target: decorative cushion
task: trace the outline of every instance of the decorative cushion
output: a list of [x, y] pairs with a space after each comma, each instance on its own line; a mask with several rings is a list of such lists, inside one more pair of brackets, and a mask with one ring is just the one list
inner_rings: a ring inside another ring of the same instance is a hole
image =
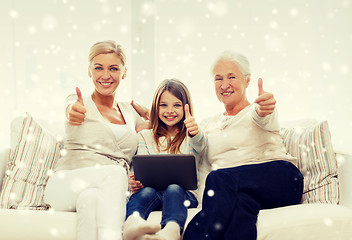
[[0, 188], [1, 190], [3, 180], [7, 166], [7, 164], [9, 157], [10, 153], [10, 149], [4, 149], [0, 151]]
[[[59, 119], [51, 120], [37, 119], [36, 117], [35, 121], [44, 129], [45, 129], [45, 132], [55, 137], [56, 139], [60, 144], [60, 147], [62, 150], [64, 142], [63, 137], [65, 135], [64, 120]], [[18, 116], [11, 121], [10, 147], [12, 152], [15, 148], [17, 144], [19, 136], [21, 132], [23, 123], [25, 116]]]
[[12, 151], [7, 167], [0, 196], [0, 208], [21, 209], [35, 209], [39, 210], [48, 208], [47, 204], [44, 203], [43, 198], [44, 190], [49, 176], [53, 171], [54, 166], [59, 157], [60, 151], [59, 143], [57, 141], [53, 136], [49, 134], [27, 113], [26, 117], [24, 118], [20, 133], [16, 145]]
[[301, 127], [284, 128], [281, 132], [285, 146], [290, 154], [298, 159], [298, 166], [304, 177], [304, 188], [302, 200], [302, 203], [330, 203], [337, 204], [339, 201], [339, 190], [337, 174], [338, 165], [332, 145], [328, 122], [325, 121], [320, 123], [309, 126]]

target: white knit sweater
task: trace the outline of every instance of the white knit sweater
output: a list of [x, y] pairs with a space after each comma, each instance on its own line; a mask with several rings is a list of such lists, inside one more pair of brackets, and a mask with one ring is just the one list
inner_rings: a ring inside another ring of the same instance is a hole
[[[71, 126], [67, 120], [65, 124], [66, 132], [66, 137], [64, 145], [65, 150], [63, 155], [57, 165], [56, 170], [69, 169], [73, 169], [85, 167], [89, 167], [99, 165], [105, 165], [118, 164], [123, 166], [127, 169], [130, 164], [132, 156], [136, 153], [138, 141], [137, 134], [135, 130], [136, 126], [143, 121], [138, 114], [128, 102], [115, 102], [114, 104], [118, 105], [126, 122], [127, 130], [122, 137], [117, 140], [108, 122], [100, 113], [91, 97], [85, 97], [83, 100], [87, 111], [85, 121], [79, 126]], [[70, 95], [67, 99], [66, 106], [75, 101], [75, 95]]]
[[207, 161], [213, 170], [221, 168], [226, 168], [244, 165], [263, 163], [276, 160], [286, 160], [291, 162], [296, 165], [296, 159], [288, 154], [283, 144], [282, 138], [280, 134], [280, 127], [278, 121], [277, 112], [275, 109], [274, 113], [263, 118], [258, 115], [255, 110], [255, 104], [251, 104], [234, 116], [226, 116], [222, 114], [206, 119], [200, 124], [208, 138], [208, 147], [206, 157]]

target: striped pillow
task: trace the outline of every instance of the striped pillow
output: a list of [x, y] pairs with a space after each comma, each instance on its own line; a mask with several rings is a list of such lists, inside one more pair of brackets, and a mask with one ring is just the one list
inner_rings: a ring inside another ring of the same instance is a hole
[[17, 144], [11, 154], [7, 167], [0, 196], [0, 208], [19, 209], [32, 209], [41, 210], [49, 208], [43, 199], [44, 190], [49, 176], [59, 156], [60, 150], [59, 145], [55, 138], [49, 134], [27, 113], [26, 117], [24, 118], [21, 131], [18, 138]]
[[285, 146], [291, 155], [298, 158], [298, 166], [304, 177], [304, 188], [302, 200], [302, 203], [328, 203], [337, 204], [339, 201], [339, 191], [337, 173], [337, 162], [332, 145], [328, 122], [326, 121], [307, 127], [298, 127], [283, 129], [281, 132]]

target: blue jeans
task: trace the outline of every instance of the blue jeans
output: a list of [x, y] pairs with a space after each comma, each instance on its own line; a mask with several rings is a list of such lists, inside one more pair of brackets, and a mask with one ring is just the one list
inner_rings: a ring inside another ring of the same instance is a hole
[[259, 164], [247, 165], [213, 171], [207, 176], [202, 204], [202, 209], [191, 221], [186, 228], [183, 239], [186, 240], [256, 240], [257, 236], [256, 221], [257, 223], [257, 216], [260, 210], [298, 204], [301, 202], [303, 187], [303, 177], [299, 170], [291, 163], [286, 161], [275, 161]]
[[185, 205], [185, 201], [188, 200], [190, 204], [188, 208], [194, 208], [198, 206], [198, 202], [195, 196], [190, 192], [185, 190], [178, 185], [174, 184], [170, 184], [165, 191], [157, 191], [153, 188], [149, 187], [145, 187], [133, 194], [127, 204], [126, 219], [135, 212], [138, 212], [143, 219], [147, 219], [150, 213], [157, 210], [162, 210], [162, 215], [161, 226], [164, 227], [169, 221], [173, 221], [177, 222], [181, 229], [182, 232], [187, 218], [187, 207]]

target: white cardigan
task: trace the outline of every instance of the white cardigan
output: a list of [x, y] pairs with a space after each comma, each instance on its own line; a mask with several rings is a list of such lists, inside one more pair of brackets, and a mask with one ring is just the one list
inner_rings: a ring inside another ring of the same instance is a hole
[[277, 110], [272, 114], [265, 117], [260, 117], [256, 112], [254, 103], [245, 108], [235, 116], [225, 116], [222, 114], [209, 118], [201, 122], [201, 126], [208, 138], [207, 158], [206, 162], [210, 164], [213, 170], [221, 168], [226, 168], [235, 167], [243, 165], [263, 163], [278, 160], [284, 160], [289, 161], [296, 165], [297, 159], [288, 154], [280, 134], [280, 126], [278, 121]]
[[[124, 166], [128, 171], [132, 156], [136, 153], [138, 141], [138, 137], [135, 130], [136, 126], [143, 121], [139, 115], [129, 103], [125, 102], [114, 102], [119, 107], [126, 122], [127, 130], [121, 138], [117, 140], [108, 122], [100, 113], [91, 97], [84, 97], [83, 101], [87, 111], [85, 121], [79, 126], [71, 126], [67, 120], [65, 124], [66, 136], [64, 147], [65, 151], [62, 152], [62, 157], [59, 161], [55, 170], [72, 169], [102, 165], [118, 164]], [[68, 97], [66, 101], [66, 106], [74, 102], [77, 96], [74, 94]]]

